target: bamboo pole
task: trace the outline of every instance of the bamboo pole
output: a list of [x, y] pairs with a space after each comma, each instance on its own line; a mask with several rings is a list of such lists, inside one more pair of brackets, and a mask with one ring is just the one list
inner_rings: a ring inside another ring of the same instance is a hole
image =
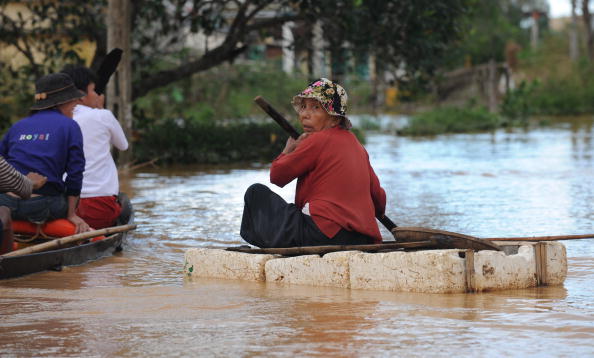
[[482, 240], [495, 241], [551, 241], [562, 240], [585, 239], [594, 239], [594, 234], [583, 234], [581, 235], [566, 235], [552, 236], [530, 237], [517, 237], [495, 238], [486, 238]]
[[136, 229], [137, 225], [135, 224], [131, 224], [129, 225], [125, 225], [110, 227], [102, 229], [89, 231], [82, 233], [60, 238], [43, 243], [18, 250], [2, 255], [0, 257], [12, 257], [45, 251], [50, 249], [59, 248], [71, 243], [94, 237], [127, 231]]
[[427, 241], [407, 242], [399, 243], [391, 242], [379, 244], [347, 245], [306, 246], [301, 247], [279, 248], [258, 248], [236, 247], [232, 247], [225, 249], [228, 251], [234, 251], [257, 254], [277, 254], [286, 256], [290, 256], [314, 254], [323, 254], [340, 251], [350, 251], [354, 250], [361, 251], [369, 251], [390, 250], [405, 249], [429, 247], [430, 246], [435, 245], [435, 241], [431, 240], [425, 240]]

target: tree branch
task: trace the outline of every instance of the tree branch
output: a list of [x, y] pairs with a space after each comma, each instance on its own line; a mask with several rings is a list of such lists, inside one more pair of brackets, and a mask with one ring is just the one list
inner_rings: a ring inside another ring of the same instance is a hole
[[215, 49], [204, 54], [200, 59], [184, 64], [172, 69], [158, 72], [135, 83], [133, 87], [133, 100], [143, 96], [153, 89], [167, 85], [174, 82], [188, 77], [195, 73], [207, 70], [220, 64], [226, 61], [230, 61], [234, 59], [246, 49], [246, 47], [234, 48], [227, 48], [222, 45]]
[[[195, 73], [207, 70], [221, 63], [233, 60], [245, 50], [246, 46], [236, 47], [240, 40], [250, 32], [281, 24], [285, 22], [299, 19], [301, 16], [291, 15], [287, 15], [269, 19], [261, 20], [249, 25], [247, 23], [248, 17], [244, 16], [250, 1], [246, 1], [236, 16], [224, 42], [216, 48], [207, 52], [200, 59], [179, 65], [178, 67], [158, 72], [152, 75], [143, 78], [134, 84], [133, 89], [133, 99], [139, 98], [143, 96], [153, 89], [167, 85], [174, 82], [188, 77]], [[253, 17], [256, 13], [252, 12], [249, 17]]]

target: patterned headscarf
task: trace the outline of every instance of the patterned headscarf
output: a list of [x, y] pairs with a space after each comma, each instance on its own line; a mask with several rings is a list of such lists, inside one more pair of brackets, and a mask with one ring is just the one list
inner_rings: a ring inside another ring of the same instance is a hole
[[293, 98], [292, 103], [294, 108], [298, 113], [304, 98], [310, 98], [318, 100], [329, 115], [342, 117], [346, 129], [353, 127], [346, 116], [348, 98], [345, 89], [341, 86], [325, 78], [321, 78], [311, 83], [301, 92]]

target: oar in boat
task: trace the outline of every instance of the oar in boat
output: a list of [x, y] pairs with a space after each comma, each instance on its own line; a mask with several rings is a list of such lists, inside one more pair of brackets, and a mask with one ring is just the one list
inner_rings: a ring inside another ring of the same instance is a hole
[[97, 76], [98, 78], [95, 89], [98, 94], [103, 94], [105, 91], [108, 82], [111, 76], [115, 71], [121, 59], [123, 53], [123, 49], [115, 48], [109, 52], [103, 60], [97, 72]]
[[[466, 235], [446, 231], [413, 227], [399, 228], [388, 216], [384, 215], [377, 218], [387, 230], [391, 232], [397, 242], [415, 242], [435, 239], [439, 242], [439, 246], [443, 248], [471, 248], [479, 250], [487, 249], [488, 250], [501, 250], [496, 244]], [[292, 125], [261, 96], [258, 96], [253, 100], [294, 139], [298, 138], [299, 134]]]
[[135, 224], [128, 224], [130, 225], [125, 225], [110, 227], [102, 229], [89, 231], [82, 233], [56, 239], [43, 243], [18, 250], [2, 255], [0, 257], [11, 257], [25, 255], [44, 251], [52, 249], [60, 248], [68, 244], [74, 243], [82, 240], [104, 235], [109, 235], [115, 233], [128, 231], [136, 229], [137, 225]]

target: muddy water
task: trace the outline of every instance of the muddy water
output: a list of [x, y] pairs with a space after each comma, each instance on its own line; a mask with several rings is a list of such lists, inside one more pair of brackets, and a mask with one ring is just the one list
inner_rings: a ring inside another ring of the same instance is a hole
[[[87, 265], [0, 282], [0, 356], [133, 356], [338, 356], [497, 356], [582, 357], [594, 354], [594, 240], [566, 241], [570, 271], [564, 286], [476, 294], [438, 295], [379, 292], [250, 283], [203, 279], [185, 282], [181, 273], [184, 250], [190, 247], [210, 246], [223, 247], [242, 243], [238, 235], [244, 190], [253, 182], [267, 182], [267, 166], [252, 165], [241, 168], [208, 168], [146, 169], [121, 180], [135, 207], [139, 228], [122, 253]], [[593, 233], [594, 197], [593, 118], [561, 122], [552, 128], [484, 134], [440, 136], [433, 138], [411, 139], [382, 134], [370, 136], [367, 146], [373, 164], [388, 195], [388, 215], [399, 225], [429, 226], [484, 237]], [[291, 185], [277, 192], [290, 201], [295, 187]]]

